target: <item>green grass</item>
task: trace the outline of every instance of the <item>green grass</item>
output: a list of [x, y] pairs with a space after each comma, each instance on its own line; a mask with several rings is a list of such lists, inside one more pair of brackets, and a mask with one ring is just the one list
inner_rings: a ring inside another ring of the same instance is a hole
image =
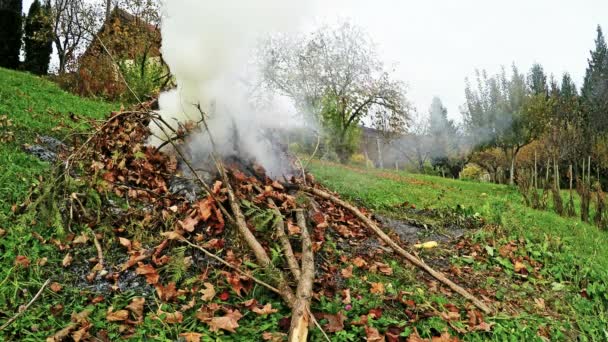
[[[428, 258], [437, 253], [459, 267], [471, 267], [487, 289], [497, 290], [505, 303], [516, 302], [522, 309], [518, 314], [487, 317], [487, 321], [493, 323], [493, 334], [478, 332], [466, 334], [463, 338], [470, 341], [538, 340], [539, 326], [546, 330], [553, 340], [607, 340], [608, 310], [608, 278], [605, 268], [608, 263], [608, 251], [604, 246], [608, 234], [572, 218], [562, 218], [550, 212], [536, 211], [526, 207], [516, 189], [508, 186], [460, 181], [398, 172], [360, 169], [316, 161], [310, 166], [318, 180], [358, 204], [388, 215], [401, 217], [413, 214], [395, 206], [407, 202], [419, 208], [449, 209], [467, 217], [476, 217], [477, 212], [487, 221], [499, 225], [500, 229], [484, 229], [473, 233], [470, 239], [483, 248], [496, 248], [517, 239], [520, 254], [544, 264], [539, 276], [523, 280], [511, 271], [510, 261], [481, 253], [484, 261], [471, 263], [456, 251], [446, 248], [428, 252]], [[71, 274], [60, 266], [66, 251], [61, 251], [49, 240], [57, 236], [55, 219], [39, 211], [14, 216], [11, 207], [24, 201], [33, 185], [46, 183], [50, 177], [50, 166], [22, 152], [21, 145], [33, 143], [37, 135], [49, 135], [65, 139], [88, 129], [87, 119], [99, 119], [119, 105], [82, 99], [64, 92], [46, 80], [22, 73], [0, 69], [0, 117], [6, 115], [12, 126], [0, 126], [0, 138], [10, 132], [15, 139], [0, 144], [0, 228], [7, 231], [0, 239], [0, 323], [4, 322], [30, 300], [47, 278], [61, 282], [64, 287], [58, 294], [48, 290], [26, 313], [0, 334], [2, 340], [36, 341], [43, 340], [69, 324], [72, 314], [89, 308], [93, 331], [106, 330], [111, 341], [120, 339], [119, 325], [105, 321], [105, 314], [111, 304], [115, 309], [124, 308], [132, 297], [140, 294], [129, 291], [108, 296], [96, 305], [89, 304], [94, 292], [75, 286]], [[446, 304], [456, 303], [461, 310], [462, 319], [466, 321], [466, 302], [460, 298], [431, 292], [421, 280], [420, 273], [393, 256], [380, 256], [376, 258], [392, 266], [395, 275], [388, 276], [354, 269], [355, 277], [344, 281], [353, 298], [352, 309], [345, 311], [341, 296], [323, 297], [313, 303], [313, 312], [343, 313], [347, 316], [347, 328], [331, 336], [336, 341], [358, 341], [365, 335], [364, 327], [348, 324], [377, 307], [386, 308], [383, 317], [369, 322], [383, 333], [391, 327], [402, 327], [406, 334], [416, 329], [425, 339], [451, 327], [437, 317], [423, 318], [412, 324], [408, 323], [401, 304], [370, 294], [370, 282], [388, 283], [387, 294], [394, 295], [404, 291], [421, 311], [442, 309]], [[234, 305], [251, 297], [280, 309], [275, 315], [261, 316], [246, 311], [236, 334], [212, 333], [194, 317], [194, 309], [185, 314], [183, 324], [168, 325], [148, 315], [142, 324], [136, 327], [133, 339], [175, 340], [180, 332], [197, 331], [205, 334], [205, 340], [256, 340], [265, 331], [279, 331], [279, 321], [289, 315], [289, 310], [275, 297], [255, 288], [243, 299], [231, 293], [231, 301], [221, 304]], [[324, 250], [324, 258], [333, 260], [340, 269], [350, 263], [339, 257], [353, 257], [330, 236]], [[94, 246], [72, 250], [75, 260], [84, 260], [95, 255]], [[533, 308], [532, 298], [544, 298], [552, 316]], [[189, 279], [174, 269], [160, 270], [162, 276]], [[17, 256], [25, 256], [31, 263], [27, 268], [13, 266]], [[146, 300], [147, 311], [154, 312], [159, 308], [152, 294]], [[161, 305], [164, 311], [170, 312], [186, 302]], [[224, 282], [215, 282], [218, 293], [231, 290]], [[313, 330], [312, 340], [322, 340], [319, 330]], [[213, 270], [210, 279], [221, 277], [220, 270]], [[114, 261], [109, 247], [105, 259]], [[115, 249], [120, 250], [114, 241], [105, 241]], [[73, 113], [81, 119], [73, 122], [69, 113]], [[584, 289], [590, 299], [580, 296]]]
[[[526, 207], [516, 188], [503, 185], [463, 181], [401, 172], [364, 169], [315, 160], [310, 167], [317, 180], [346, 198], [385, 214], [402, 217], [402, 210], [396, 207], [406, 201], [418, 208], [453, 209], [459, 206], [461, 211], [480, 214], [486, 221], [500, 226], [499, 231], [481, 231], [482, 242], [523, 240], [535, 256], [545, 254], [540, 259], [544, 265], [542, 273], [546, 278], [546, 294], [551, 294], [554, 283], [567, 285], [567, 291], [551, 298], [564, 323], [572, 323], [575, 336], [582, 340], [608, 340], [608, 318], [606, 314], [608, 310], [608, 249], [605, 245], [608, 238], [608, 233], [592, 225], [583, 223], [577, 218], [563, 218], [550, 211], [539, 211]], [[500, 320], [510, 338], [514, 338], [512, 329], [523, 329], [519, 319]], [[508, 339], [506, 335], [498, 334], [494, 340]], [[542, 319], [534, 324], [547, 324], [546, 320]], [[590, 295], [590, 300], [580, 294], [584, 292]], [[564, 338], [553, 337], [559, 341]], [[538, 293], [530, 295], [542, 296]]]
[[[32, 75], [0, 68], [0, 117], [6, 115], [13, 125], [6, 127], [0, 126], [0, 137], [9, 132], [14, 136], [14, 140], [0, 143], [0, 222], [4, 221], [11, 206], [23, 199], [36, 177], [44, 173], [48, 170], [49, 165], [23, 152], [21, 148], [22, 144], [33, 144], [37, 135], [46, 135], [64, 139], [75, 130], [80, 131], [87, 127], [84, 122], [88, 118], [99, 119], [113, 110], [119, 109], [119, 105], [84, 99], [65, 92], [53, 83]], [[70, 119], [71, 112], [81, 119], [76, 123]]]
[[[10, 135], [15, 138], [0, 142], [0, 229], [7, 231], [0, 239], [0, 321], [4, 321], [15, 313], [17, 308], [30, 300], [46, 278], [60, 276], [55, 265], [60, 265], [62, 256], [52, 244], [38, 239], [33, 235], [53, 236], [47, 231], [52, 222], [44, 216], [34, 215], [19, 218], [12, 214], [11, 208], [23, 202], [34, 184], [38, 184], [50, 175], [51, 165], [23, 152], [22, 144], [34, 144], [37, 135], [45, 135], [68, 140], [72, 134], [86, 130], [90, 119], [101, 119], [111, 111], [118, 109], [119, 105], [83, 99], [65, 92], [53, 83], [32, 75], [0, 68], [0, 117], [7, 116], [0, 124], [0, 139]], [[55, 329], [60, 329], [68, 323], [70, 313], [82, 309], [85, 298], [80, 295], [78, 289], [66, 288], [59, 294], [52, 293], [47, 289], [41, 301], [18, 320], [0, 334], [0, 339], [7, 340], [40, 341], [53, 334]], [[29, 268], [14, 267], [16, 256], [26, 256], [30, 262]], [[51, 307], [60, 304], [65, 307], [64, 315], [49, 315]], [[47, 257], [47, 264], [43, 266], [36, 263]], [[70, 119], [72, 112], [77, 120]]]

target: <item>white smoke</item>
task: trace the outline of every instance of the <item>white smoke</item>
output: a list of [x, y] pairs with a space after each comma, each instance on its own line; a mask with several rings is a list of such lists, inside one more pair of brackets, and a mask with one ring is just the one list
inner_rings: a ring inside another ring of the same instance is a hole
[[[298, 28], [300, 21], [309, 11], [309, 1], [266, 0], [260, 1], [226, 0], [165, 0], [163, 4], [162, 33], [162, 54], [177, 82], [178, 89], [162, 94], [159, 100], [160, 113], [166, 121], [173, 124], [187, 120], [198, 120], [200, 116], [197, 106], [210, 115], [209, 126], [221, 154], [228, 155], [235, 153], [231, 138], [238, 133], [240, 153], [253, 157], [267, 169], [271, 175], [280, 175], [276, 154], [268, 142], [260, 138], [261, 128], [276, 124], [276, 111], [256, 112], [249, 103], [249, 86], [253, 81], [242, 82], [246, 67], [251, 59], [254, 48], [259, 39], [272, 33], [289, 31]], [[194, 137], [189, 148], [198, 154], [210, 153], [209, 139], [205, 136]], [[164, 137], [157, 127], [152, 127], [154, 134]]]

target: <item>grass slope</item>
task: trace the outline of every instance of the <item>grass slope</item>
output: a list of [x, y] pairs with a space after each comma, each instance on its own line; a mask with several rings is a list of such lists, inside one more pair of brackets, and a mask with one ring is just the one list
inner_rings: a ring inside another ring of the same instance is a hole
[[23, 199], [27, 191], [37, 176], [43, 174], [48, 168], [48, 164], [40, 161], [22, 151], [21, 144], [34, 143], [36, 135], [46, 135], [64, 139], [75, 130], [81, 130], [87, 126], [83, 124], [74, 122], [70, 119], [70, 113], [87, 118], [101, 118], [112, 110], [116, 110], [118, 106], [101, 102], [83, 99], [74, 95], [66, 93], [53, 83], [32, 75], [0, 68], [0, 117], [5, 116], [10, 120], [10, 126], [0, 124], [0, 137], [11, 133], [15, 140], [0, 142], [0, 222], [2, 222], [11, 206]]
[[[0, 119], [0, 139], [6, 138], [0, 142], [0, 227], [5, 235], [0, 234], [0, 318], [2, 322], [14, 314], [16, 308], [27, 303], [46, 279], [56, 271], [42, 264], [54, 262], [60, 264], [61, 258], [54, 247], [35, 238], [34, 233], [41, 234], [49, 222], [45, 222], [41, 217], [33, 217], [27, 222], [20, 221], [11, 213], [11, 207], [24, 201], [31, 187], [39, 183], [44, 176], [48, 175], [51, 166], [22, 151], [22, 144], [33, 144], [37, 135], [53, 136], [60, 139], [67, 139], [69, 135], [87, 129], [85, 122], [88, 118], [99, 119], [113, 110], [118, 109], [118, 105], [84, 99], [67, 93], [53, 83], [32, 75], [0, 68]], [[71, 302], [77, 302], [78, 291], [68, 291], [63, 298], [54, 293], [50, 299], [36, 304], [40, 305], [30, 310], [11, 326], [0, 333], [0, 339], [8, 341], [13, 340], [24, 340], [39, 341], [51, 335], [54, 331], [38, 331], [41, 322], [48, 322], [55, 328], [65, 326], [66, 322], [55, 322], [56, 318], [48, 313], [52, 307], [57, 308], [59, 304], [69, 309]], [[26, 269], [15, 266], [16, 256], [25, 256], [32, 264]], [[69, 117], [72, 112], [80, 120], [76, 122]], [[13, 336], [14, 331], [20, 333], [18, 338]]]
[[[536, 211], [525, 206], [521, 196], [515, 188], [503, 185], [462, 181], [432, 176], [410, 174], [402, 172], [358, 168], [315, 160], [310, 167], [317, 180], [349, 199], [388, 215], [400, 216], [398, 205], [408, 202], [419, 208], [450, 208], [463, 207], [465, 211], [478, 213], [488, 221], [500, 226], [499, 232], [480, 232], [491, 240], [511, 241], [523, 239], [529, 245], [547, 252], [543, 273], [551, 284], [550, 290], [562, 291], [562, 285], [566, 284], [567, 290], [561, 294], [562, 300], [558, 309], [562, 320], [572, 322], [575, 336], [582, 340], [608, 340], [608, 319], [606, 315], [608, 296], [608, 249], [606, 245], [608, 233], [589, 224], [583, 223], [577, 218], [563, 218], [549, 211]], [[558, 242], [547, 248], [548, 241]]]
[[[548, 212], [538, 212], [525, 207], [515, 189], [504, 186], [466, 182], [386, 171], [359, 169], [315, 161], [311, 167], [318, 180], [353, 201], [390, 216], [405, 217], [411, 213], [394, 206], [406, 201], [420, 208], [456, 208], [467, 217], [476, 217], [476, 211], [487, 220], [501, 225], [501, 229], [485, 229], [473, 233], [472, 241], [486, 251], [480, 262], [447, 247], [421, 252], [427, 260], [438, 257], [461, 269], [472, 269], [478, 287], [486, 287], [508, 306], [512, 304], [520, 309], [513, 315], [502, 314], [485, 319], [493, 325], [493, 333], [471, 332], [461, 337], [465, 340], [526, 341], [542, 340], [539, 333], [550, 336], [552, 340], [608, 340], [606, 303], [608, 252], [603, 246], [607, 234], [575, 219], [565, 219]], [[0, 118], [5, 114], [12, 125], [0, 125], [0, 137], [12, 134], [14, 140], [0, 144], [0, 229], [7, 231], [0, 238], [0, 322], [5, 322], [22, 305], [26, 304], [47, 278], [59, 281], [69, 276], [61, 266], [64, 255], [50, 240], [56, 235], [51, 222], [41, 213], [27, 217], [12, 215], [11, 206], [23, 201], [32, 185], [47, 181], [50, 166], [22, 152], [21, 145], [34, 142], [36, 135], [51, 135], [62, 139], [76, 131], [86, 130], [85, 119], [74, 123], [69, 113], [88, 118], [100, 118], [118, 106], [79, 98], [62, 91], [52, 83], [27, 74], [0, 69]], [[345, 329], [331, 335], [334, 341], [359, 341], [366, 335], [364, 327], [352, 323], [371, 312], [381, 310], [381, 318], [369, 320], [369, 324], [384, 333], [397, 326], [403, 338], [414, 331], [428, 339], [447, 329], [453, 334], [461, 322], [448, 323], [438, 315], [424, 316], [425, 312], [439, 310], [444, 313], [454, 304], [458, 306], [462, 320], [467, 321], [466, 303], [460, 298], [445, 295], [421, 280], [421, 274], [393, 256], [379, 254], [379, 258], [391, 266], [393, 275], [386, 275], [356, 267], [351, 278], [341, 280], [352, 296], [352, 307], [346, 311], [342, 296], [325, 297], [313, 302], [312, 311], [345, 315]], [[73, 313], [91, 309], [90, 320], [96, 332], [105, 331], [110, 340], [120, 340], [120, 325], [106, 321], [106, 310], [124, 308], [137, 293], [125, 292], [102, 298], [98, 304], [91, 305], [92, 299], [98, 299], [92, 291], [62, 282], [63, 288], [57, 291], [46, 290], [38, 301], [23, 315], [0, 334], [2, 340], [39, 341], [68, 326]], [[246, 313], [236, 334], [212, 332], [191, 313], [185, 314], [183, 323], [169, 325], [148, 315], [133, 333], [132, 340], [175, 340], [181, 332], [191, 331], [201, 333], [204, 341], [227, 340], [259, 340], [262, 331], [280, 331], [281, 320], [290, 312], [279, 300], [258, 291], [250, 296], [279, 309], [278, 313], [263, 316]], [[512, 271], [511, 262], [489, 252], [516, 240], [527, 257], [541, 261], [544, 266], [539, 277], [523, 279]], [[329, 236], [322, 255], [333, 260], [338, 269], [345, 269], [351, 263], [348, 243], [335, 235]], [[386, 296], [395, 297], [406, 292], [408, 311], [397, 301], [371, 293], [371, 285], [386, 284]], [[229, 302], [219, 304], [236, 305], [246, 299], [232, 294], [230, 286], [214, 281], [218, 292], [231, 293]], [[72, 250], [75, 260], [95, 256], [95, 249], [89, 245], [87, 250]], [[29, 267], [15, 266], [19, 255], [30, 261]], [[181, 303], [161, 305], [164, 311], [177, 310]], [[546, 308], [535, 306], [533, 299], [545, 299]], [[313, 330], [311, 340], [323, 340], [318, 330]], [[152, 302], [150, 311], [158, 308]]]

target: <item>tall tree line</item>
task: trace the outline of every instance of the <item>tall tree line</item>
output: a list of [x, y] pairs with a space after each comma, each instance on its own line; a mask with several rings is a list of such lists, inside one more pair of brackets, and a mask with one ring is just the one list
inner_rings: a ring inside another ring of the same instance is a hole
[[462, 111], [465, 131], [475, 147], [474, 152], [496, 149], [502, 151], [508, 172], [510, 184], [514, 182], [517, 170], [518, 153], [526, 146], [533, 142], [538, 142], [534, 155], [538, 152], [557, 163], [555, 167], [573, 165], [576, 173], [581, 173], [583, 160], [591, 157], [596, 177], [600, 180], [606, 178], [604, 173], [608, 168], [608, 50], [602, 29], [598, 26], [593, 50], [591, 51], [583, 84], [579, 92], [569, 73], [565, 73], [558, 79], [547, 75], [540, 64], [535, 64], [525, 76], [513, 65], [509, 74], [504, 68], [498, 75], [489, 75], [484, 71], [477, 71], [475, 81], [466, 80], [465, 95], [466, 101]]

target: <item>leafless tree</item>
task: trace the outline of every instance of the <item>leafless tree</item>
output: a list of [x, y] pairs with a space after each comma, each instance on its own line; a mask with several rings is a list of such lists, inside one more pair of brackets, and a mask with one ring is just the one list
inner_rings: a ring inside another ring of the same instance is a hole
[[274, 37], [266, 42], [262, 50], [262, 74], [266, 84], [273, 90], [292, 99], [300, 112], [326, 128], [331, 128], [332, 132], [339, 140], [343, 140], [352, 128], [361, 124], [365, 118], [380, 125], [387, 130], [398, 132], [404, 129], [410, 108], [405, 96], [405, 88], [402, 82], [393, 80], [376, 53], [375, 46], [362, 29], [345, 21], [335, 28], [322, 27], [308, 36], [289, 37], [285, 36]]
[[90, 42], [93, 36], [95, 31], [99, 29], [103, 16], [100, 15], [99, 7], [82, 0], [55, 0], [53, 4], [53, 27], [54, 43], [57, 51], [59, 63], [58, 70], [59, 74], [65, 73], [70, 63], [75, 61], [78, 56]]
[[419, 113], [414, 111], [410, 118], [409, 123], [408, 132], [400, 137], [396, 139], [391, 140], [389, 146], [392, 151], [398, 156], [407, 160], [416, 167], [419, 171], [423, 171], [425, 163], [429, 160], [431, 153], [433, 144], [433, 140], [429, 133], [430, 122], [428, 117]]

